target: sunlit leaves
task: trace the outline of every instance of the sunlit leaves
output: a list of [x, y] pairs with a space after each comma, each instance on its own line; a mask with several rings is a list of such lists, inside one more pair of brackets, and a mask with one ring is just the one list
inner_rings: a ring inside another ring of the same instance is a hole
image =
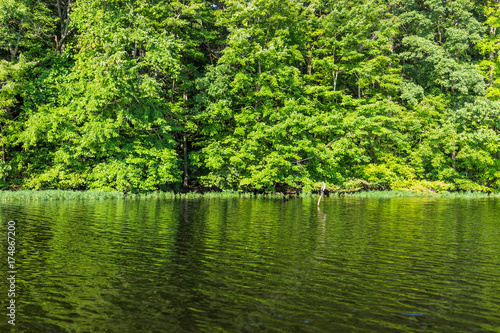
[[[174, 77], [179, 74], [180, 63], [179, 50], [182, 44], [171, 34], [157, 30], [158, 26], [152, 23], [165, 18], [150, 15], [150, 10], [140, 4], [96, 0], [80, 2], [75, 6], [72, 21], [80, 32], [76, 44], [75, 66], [61, 85], [59, 97], [55, 103], [38, 107], [38, 112], [27, 121], [27, 128], [21, 136], [25, 149], [32, 151], [38, 145], [49, 145], [51, 161], [40, 169], [31, 169], [30, 187], [56, 186], [102, 188], [121, 190], [151, 190], [163, 184], [174, 183], [178, 177], [177, 160], [174, 150], [175, 143], [170, 133], [171, 125], [166, 117], [170, 112], [161, 96], [162, 84], [159, 79], [165, 76]], [[75, 178], [69, 174], [81, 174]]]
[[53, 16], [44, 1], [6, 0], [0, 3], [0, 120], [1, 174], [8, 186], [113, 189], [124, 191], [142, 191], [181, 185], [217, 185], [224, 189], [287, 191], [296, 188], [310, 190], [325, 180], [329, 188], [369, 186], [374, 189], [389, 188], [488, 189], [498, 189], [500, 181], [498, 105], [494, 101], [500, 98], [498, 86], [498, 2], [485, 0], [484, 7], [470, 0], [445, 1], [315, 0], [306, 3], [299, 1], [229, 0], [215, 5], [202, 0], [176, 1], [79, 0], [71, 4], [68, 30], [75, 33], [61, 45], [62, 32], [54, 32], [59, 14]]

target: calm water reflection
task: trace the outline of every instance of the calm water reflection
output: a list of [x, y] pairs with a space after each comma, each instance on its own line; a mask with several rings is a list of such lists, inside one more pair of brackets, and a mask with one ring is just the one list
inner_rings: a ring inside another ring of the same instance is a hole
[[[271, 199], [217, 199], [110, 201], [13, 202], [0, 204], [0, 221], [4, 230], [9, 219], [17, 222], [18, 299], [17, 318], [15, 329], [7, 325], [6, 309], [0, 324], [0, 332], [345, 332], [500, 332], [500, 199], [332, 199], [323, 200], [320, 212], [314, 200], [300, 199], [287, 202]], [[6, 281], [6, 260], [1, 259], [1, 280]], [[2, 258], [7, 258], [5, 239], [0, 251]], [[1, 295], [6, 295], [7, 283], [2, 283]], [[1, 298], [3, 310], [7, 305], [7, 296]]]

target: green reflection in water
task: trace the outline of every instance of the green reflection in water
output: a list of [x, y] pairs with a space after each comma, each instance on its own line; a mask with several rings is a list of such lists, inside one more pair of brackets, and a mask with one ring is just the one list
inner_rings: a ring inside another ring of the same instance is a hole
[[[184, 200], [80, 201], [7, 203], [0, 206], [0, 218], [5, 231], [8, 219], [17, 221], [18, 286], [19, 290], [16, 328], [0, 322], [0, 331], [23, 332], [387, 332], [498, 332], [500, 327], [500, 199], [430, 199], [420, 198], [366, 199], [348, 198], [323, 200], [321, 210], [317, 210], [315, 200], [306, 198], [284, 202], [278, 199], [213, 199]], [[6, 263], [2, 260], [2, 280], [6, 278]], [[6, 246], [1, 246], [0, 254], [6, 259]], [[5, 283], [0, 294], [6, 295]]]

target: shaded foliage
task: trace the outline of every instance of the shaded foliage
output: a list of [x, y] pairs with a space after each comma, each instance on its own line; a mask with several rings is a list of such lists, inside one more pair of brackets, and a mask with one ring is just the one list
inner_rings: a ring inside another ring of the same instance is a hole
[[495, 190], [500, 188], [498, 78], [498, 2], [446, 1], [315, 0], [306, 3], [295, 0], [273, 2], [258, 0], [231, 0], [216, 2], [197, 0], [176, 1], [62, 0], [55, 1], [8, 0], [0, 3], [0, 188], [24, 188], [101, 189], [138, 192], [187, 186], [217, 186], [222, 189], [272, 191], [313, 190], [324, 180], [330, 190], [348, 189], [358, 184], [378, 189]]

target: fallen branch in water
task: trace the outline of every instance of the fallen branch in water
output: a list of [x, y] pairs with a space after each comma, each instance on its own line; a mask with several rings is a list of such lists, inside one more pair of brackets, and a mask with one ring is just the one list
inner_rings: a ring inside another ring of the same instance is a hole
[[320, 191], [321, 194], [317, 204], [318, 208], [320, 204], [320, 202], [324, 193], [325, 188], [326, 190], [326, 185], [324, 181], [323, 183], [322, 181], [323, 185]]

